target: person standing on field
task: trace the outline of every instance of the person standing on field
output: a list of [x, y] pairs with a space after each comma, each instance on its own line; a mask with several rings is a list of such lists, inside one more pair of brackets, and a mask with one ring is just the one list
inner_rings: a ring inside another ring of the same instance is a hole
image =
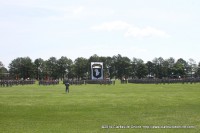
[[70, 84], [67, 82], [65, 83], [66, 89], [66, 93], [69, 93], [69, 88]]

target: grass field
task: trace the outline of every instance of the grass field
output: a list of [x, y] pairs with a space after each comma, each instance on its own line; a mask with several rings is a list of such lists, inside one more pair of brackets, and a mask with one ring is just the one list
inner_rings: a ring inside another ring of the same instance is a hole
[[[200, 84], [169, 84], [154, 85], [130, 84], [102, 85], [92, 85], [70, 86], [70, 94], [65, 94], [65, 86], [61, 84], [53, 86], [41, 86], [37, 85], [17, 86], [0, 88], [0, 133], [40, 133], [38, 132], [46, 133], [62, 132], [73, 133], [119, 133], [126, 132], [130, 133], [134, 132], [155, 133], [175, 133], [173, 132], [182, 133], [195, 133], [200, 132]], [[173, 126], [194, 126], [189, 128], [180, 127], [176, 128]], [[162, 126], [168, 126], [168, 128], [160, 127]], [[122, 126], [126, 127], [126, 129], [122, 129]], [[105, 128], [109, 125], [109, 128]], [[133, 126], [139, 126], [137, 128]], [[160, 126], [157, 128], [154, 126]]]

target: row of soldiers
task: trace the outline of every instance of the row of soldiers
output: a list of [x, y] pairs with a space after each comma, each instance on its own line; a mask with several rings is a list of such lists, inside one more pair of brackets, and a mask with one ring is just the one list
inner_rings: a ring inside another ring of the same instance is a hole
[[189, 79], [130, 79], [129, 78], [128, 83], [145, 84], [172, 84], [179, 83], [186, 84], [191, 83], [189, 84], [196, 83], [200, 83], [200, 79], [198, 78], [193, 78]]
[[66, 82], [69, 83], [71, 85], [81, 85], [86, 84], [84, 85], [89, 84], [96, 84], [105, 85], [109, 85], [113, 84], [114, 86], [115, 82], [116, 81], [106, 80], [66, 80], [68, 81], [64, 80], [63, 83], [64, 85]]
[[0, 87], [12, 87], [13, 85], [17, 85], [15, 86], [20, 85], [24, 85], [35, 84], [35, 80], [0, 80]]
[[107, 85], [111, 85], [111, 84], [115, 85], [115, 80], [111, 81], [113, 80], [104, 79], [106, 80], [86, 80], [85, 83], [88, 84], [94, 84]]
[[68, 83], [71, 85], [81, 85], [86, 84], [85, 80], [65, 80], [64, 79], [63, 84]]
[[39, 85], [58, 85], [59, 84], [59, 80], [41, 80], [37, 83], [39, 83]]

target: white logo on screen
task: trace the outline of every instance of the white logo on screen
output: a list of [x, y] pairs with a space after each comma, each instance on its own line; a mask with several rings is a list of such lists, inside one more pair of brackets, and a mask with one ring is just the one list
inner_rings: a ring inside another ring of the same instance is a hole
[[99, 76], [100, 73], [98, 69], [93, 70], [95, 71], [96, 76]]

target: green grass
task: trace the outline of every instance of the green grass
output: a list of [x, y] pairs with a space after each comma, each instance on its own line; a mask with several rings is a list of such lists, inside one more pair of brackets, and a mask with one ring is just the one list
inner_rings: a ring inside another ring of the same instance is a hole
[[[55, 86], [41, 86], [37, 85], [17, 86], [0, 88], [0, 133], [36, 133], [40, 132], [45, 133], [63, 132], [76, 133], [109, 133], [119, 133], [126, 132], [130, 133], [134, 132], [155, 133], [153, 132], [162, 133], [172, 133], [176, 132], [181, 133], [196, 133], [200, 131], [200, 84], [169, 84], [154, 85], [130, 84], [102, 85], [92, 85], [70, 86], [70, 93], [66, 94], [64, 85], [60, 84]], [[191, 129], [152, 129], [154, 128], [145, 129], [143, 126], [195, 126]], [[142, 126], [138, 130], [134, 128], [122, 129], [111, 128], [105, 129], [102, 128], [103, 125], [118, 126], [116, 125], [127, 126]]]

